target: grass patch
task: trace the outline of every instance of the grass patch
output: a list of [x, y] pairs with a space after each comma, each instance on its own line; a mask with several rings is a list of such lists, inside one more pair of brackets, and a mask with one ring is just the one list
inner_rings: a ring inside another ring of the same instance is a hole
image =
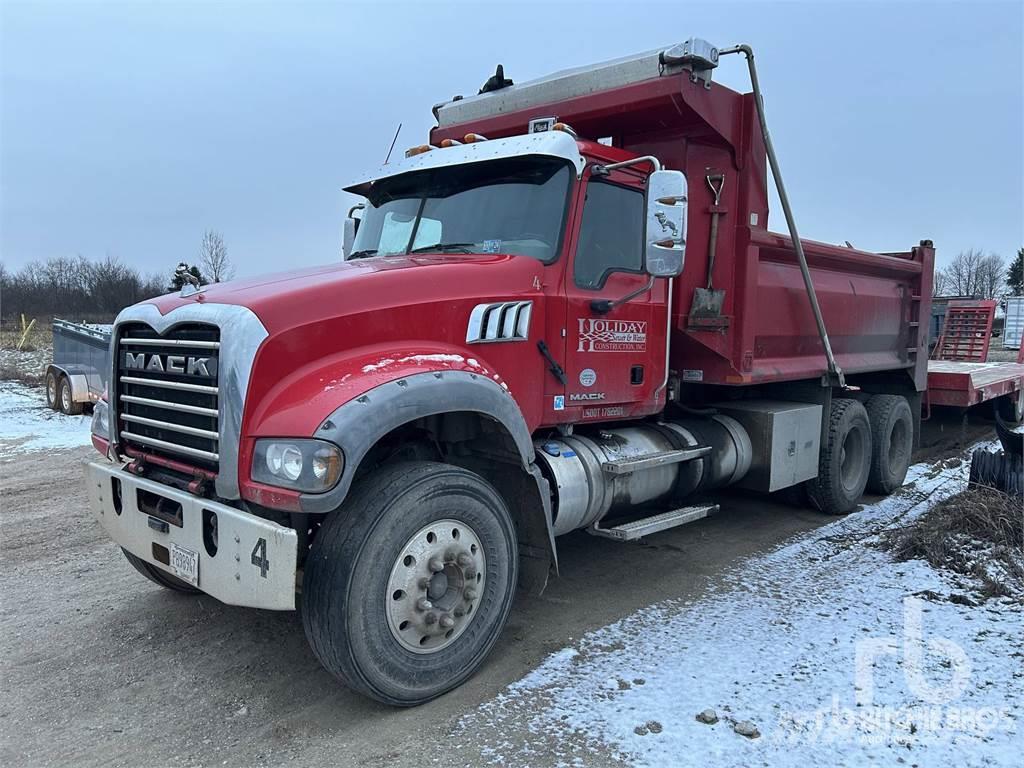
[[1024, 504], [1020, 499], [986, 487], [972, 486], [966, 490], [945, 500], [904, 526], [887, 531], [882, 537], [882, 545], [899, 560], [924, 559], [934, 567], [971, 577], [980, 582], [982, 594], [987, 597], [1008, 597], [1024, 603]]
[[50, 345], [52, 338], [50, 321], [45, 319], [37, 320], [26, 334], [19, 321], [11, 321], [0, 324], [0, 349], [13, 350], [17, 349], [24, 335], [24, 341], [20, 349], [21, 352], [32, 352]]
[[35, 373], [29, 372], [17, 366], [0, 363], [0, 381], [16, 381], [31, 387], [42, 386], [44, 378], [44, 373]]

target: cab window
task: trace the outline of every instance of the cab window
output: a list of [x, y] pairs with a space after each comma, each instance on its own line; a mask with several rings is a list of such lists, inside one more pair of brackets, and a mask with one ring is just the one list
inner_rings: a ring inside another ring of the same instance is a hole
[[599, 290], [611, 272], [621, 271], [638, 273], [642, 271], [644, 211], [644, 197], [641, 191], [601, 181], [592, 181], [588, 184], [574, 269], [575, 284], [581, 289]]

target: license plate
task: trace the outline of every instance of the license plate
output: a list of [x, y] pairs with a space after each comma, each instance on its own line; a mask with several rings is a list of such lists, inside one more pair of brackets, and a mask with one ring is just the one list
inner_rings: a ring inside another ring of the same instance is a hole
[[199, 585], [198, 576], [199, 564], [197, 552], [182, 547], [171, 542], [170, 551], [170, 564], [177, 577], [196, 587]]

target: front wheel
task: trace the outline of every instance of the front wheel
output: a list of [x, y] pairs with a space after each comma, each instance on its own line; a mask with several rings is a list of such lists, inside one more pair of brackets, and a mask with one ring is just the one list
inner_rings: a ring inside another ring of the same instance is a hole
[[122, 548], [122, 552], [130, 564], [141, 574], [149, 580], [162, 587], [182, 594], [195, 595], [202, 594], [201, 590], [196, 588], [184, 581], [144, 561]]
[[498, 639], [511, 607], [517, 578], [518, 560], [515, 528], [505, 503], [493, 487], [481, 477], [461, 468], [433, 462], [419, 461], [398, 463], [375, 472], [319, 528], [303, 574], [302, 615], [307, 638], [320, 663], [350, 687], [387, 704], [405, 706], [421, 704], [457, 686], [474, 673]]

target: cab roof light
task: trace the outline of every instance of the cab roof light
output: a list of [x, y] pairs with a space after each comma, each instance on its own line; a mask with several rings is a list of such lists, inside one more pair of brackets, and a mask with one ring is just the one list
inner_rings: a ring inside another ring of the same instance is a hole
[[440, 142], [439, 147], [442, 148], [446, 148], [454, 146], [459, 146], [464, 143], [454, 139], [452, 139], [444, 139]]
[[424, 144], [410, 148], [405, 153], [405, 158], [410, 158], [415, 156], [432, 150], [434, 147], [428, 144]]
[[469, 133], [465, 135], [463, 140], [466, 144], [484, 141], [487, 141], [487, 137], [476, 133]]

